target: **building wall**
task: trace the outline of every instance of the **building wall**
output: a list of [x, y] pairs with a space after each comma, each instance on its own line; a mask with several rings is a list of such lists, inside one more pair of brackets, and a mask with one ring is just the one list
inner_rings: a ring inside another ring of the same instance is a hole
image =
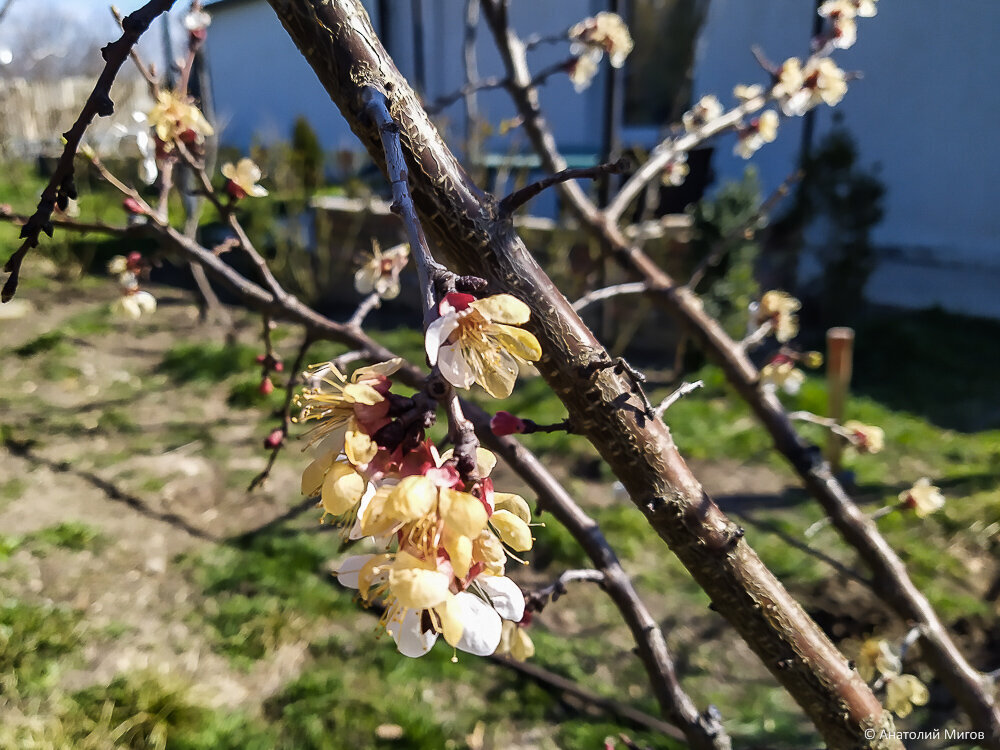
[[[249, 0], [208, 6], [214, 17], [207, 48], [218, 117], [223, 126], [222, 138], [225, 143], [245, 147], [256, 138], [264, 142], [287, 137], [297, 115], [305, 115], [315, 127], [327, 149], [360, 148], [334, 106], [264, 0]], [[420, 7], [424, 41], [425, 99], [431, 101], [464, 85], [463, 52], [465, 0], [421, 0], [416, 5], [406, 0], [392, 0], [388, 47], [399, 69], [413, 81], [416, 66], [414, 39], [414, 7]], [[562, 143], [569, 149], [596, 149], [601, 143], [599, 121], [592, 113], [599, 112], [604, 89], [600, 77], [584, 94], [576, 94], [565, 76], [556, 76], [544, 90], [543, 101]], [[563, 0], [541, 4], [535, 0], [512, 0], [511, 20], [522, 35], [556, 33], [605, 6], [601, 0]], [[502, 65], [486, 26], [481, 24], [477, 41], [480, 74], [484, 77], [502, 74]], [[514, 108], [504, 91], [479, 93], [480, 111], [494, 123], [514, 115]], [[465, 133], [464, 108], [457, 102], [439, 118], [449, 140], [457, 146]], [[564, 45], [543, 45], [530, 54], [536, 70], [567, 57], [568, 47]], [[377, 30], [381, 29], [377, 0], [363, 0]]]
[[[836, 111], [857, 141], [862, 165], [875, 166], [887, 188], [885, 217], [873, 238], [894, 259], [877, 272], [870, 288], [880, 300], [914, 304], [932, 298], [952, 307], [963, 307], [962, 293], [971, 298], [1000, 297], [969, 277], [967, 291], [935, 283], [932, 269], [984, 267], [992, 272], [991, 284], [1000, 272], [1000, 217], [993, 188], [1000, 166], [996, 123], [1000, 114], [1000, 93], [995, 35], [1000, 26], [1000, 3], [990, 0], [895, 2], [883, 0], [874, 19], [859, 19], [859, 38], [855, 47], [835, 55], [843, 69], [863, 71], [863, 79], [852, 82], [846, 98], [835, 110], [819, 107], [816, 117], [817, 140], [831, 128]], [[696, 93], [716, 92], [727, 102], [734, 84], [766, 81], [750, 54], [751, 44], [759, 44], [773, 61], [808, 54], [814, 3], [801, 0], [712, 0], [709, 19], [701, 41], [696, 69]], [[765, 191], [776, 186], [793, 168], [801, 137], [801, 119], [783, 120], [778, 141], [761, 150], [754, 160], [762, 175]], [[721, 176], [738, 176], [745, 163], [731, 155], [730, 139], [719, 146], [716, 168]], [[1000, 314], [1000, 301], [980, 300], [968, 303], [977, 310]], [[914, 266], [905, 272], [888, 270], [900, 262]], [[927, 280], [914, 286], [914, 274]]]

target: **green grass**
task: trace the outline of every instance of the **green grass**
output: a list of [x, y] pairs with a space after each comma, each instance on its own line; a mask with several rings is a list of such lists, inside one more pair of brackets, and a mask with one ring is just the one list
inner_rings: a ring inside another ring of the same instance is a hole
[[63, 719], [65, 731], [69, 738], [80, 741], [100, 727], [109, 730], [121, 737], [115, 747], [127, 747], [131, 750], [159, 750], [164, 747], [173, 750], [264, 750], [273, 746], [268, 731], [257, 722], [239, 712], [208, 710], [190, 696], [187, 685], [149, 674], [118, 675], [108, 686], [93, 686], [73, 694]]
[[329, 533], [317, 537], [301, 535], [260, 537], [246, 545], [235, 544], [215, 550], [200, 558], [188, 561], [190, 574], [203, 589], [206, 600], [200, 615], [209, 626], [219, 649], [243, 667], [267, 655], [283, 643], [307, 636], [319, 620], [355, 610], [352, 593], [332, 584], [323, 571], [325, 563], [337, 554], [338, 539]]
[[[51, 687], [66, 659], [80, 644], [80, 616], [63, 607], [47, 604], [36, 604], [5, 596], [0, 603], [0, 676], [14, 680], [13, 684], [20, 695], [31, 695], [43, 692]], [[5, 691], [0, 683], [0, 695]]]
[[176, 345], [165, 353], [158, 369], [176, 383], [186, 383], [194, 381], [221, 381], [234, 374], [246, 372], [255, 366], [255, 358], [258, 353], [257, 347], [244, 344], [212, 344], [188, 342]]
[[98, 529], [79, 522], [63, 522], [56, 525], [42, 529], [26, 536], [25, 541], [38, 551], [53, 547], [76, 551], [100, 549], [107, 541]]

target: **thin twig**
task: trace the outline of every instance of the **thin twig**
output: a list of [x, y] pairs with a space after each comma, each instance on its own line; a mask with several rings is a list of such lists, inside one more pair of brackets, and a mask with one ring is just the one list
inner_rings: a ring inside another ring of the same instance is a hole
[[579, 179], [596, 179], [602, 175], [623, 173], [628, 167], [630, 162], [625, 157], [614, 162], [601, 164], [591, 167], [567, 169], [528, 185], [503, 198], [500, 202], [500, 210], [502, 214], [509, 215], [549, 187], [565, 181]]
[[653, 410], [657, 418], [661, 418], [667, 409], [682, 398], [700, 388], [704, 385], [703, 381], [700, 380], [691, 382], [684, 383], [673, 392], [663, 399], [659, 405]]
[[35, 212], [22, 227], [19, 237], [24, 241], [6, 263], [3, 270], [9, 274], [0, 294], [0, 300], [6, 302], [13, 298], [17, 287], [20, 269], [27, 252], [38, 245], [42, 231], [51, 236], [53, 227], [51, 217], [55, 207], [77, 197], [74, 179], [74, 159], [84, 134], [95, 116], [110, 116], [115, 109], [109, 93], [117, 75], [133, 47], [155, 18], [171, 8], [176, 0], [151, 0], [146, 4], [123, 19], [121, 38], [105, 46], [101, 51], [105, 66], [73, 126], [64, 135], [66, 143], [47, 186], [43, 191]]
[[285, 388], [285, 397], [281, 413], [281, 421], [278, 429], [281, 433], [281, 439], [272, 449], [264, 469], [254, 477], [247, 489], [248, 493], [265, 483], [287, 439], [291, 421], [291, 409], [294, 397], [307, 352], [315, 341], [307, 330], [299, 347], [289, 373]]
[[365, 319], [370, 312], [380, 306], [381, 298], [377, 292], [373, 292], [363, 299], [351, 317], [347, 322], [348, 326], [360, 328], [363, 324]]
[[577, 312], [581, 311], [592, 303], [622, 295], [635, 294], [641, 294], [649, 291], [649, 285], [644, 282], [627, 282], [597, 289], [587, 293], [573, 303], [573, 309]]

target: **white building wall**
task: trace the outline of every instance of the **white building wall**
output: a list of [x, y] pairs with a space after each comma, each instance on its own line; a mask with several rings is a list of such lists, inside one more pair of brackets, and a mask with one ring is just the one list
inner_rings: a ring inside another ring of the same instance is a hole
[[[835, 110], [856, 139], [862, 165], [877, 166], [879, 178], [887, 185], [884, 221], [874, 230], [874, 241], [913, 269], [885, 263], [872, 279], [868, 296], [887, 302], [913, 305], [937, 301], [953, 309], [1000, 316], [1000, 296], [995, 285], [1000, 278], [1000, 217], [995, 186], [1000, 169], [1000, 141], [995, 133], [1000, 112], [1000, 66], [995, 37], [1000, 25], [1000, 4], [994, 0], [881, 0], [876, 18], [858, 20], [858, 43], [835, 57], [843, 69], [862, 71], [863, 79], [852, 82], [846, 98], [834, 111], [823, 106], [817, 110], [815, 144], [831, 127]], [[758, 43], [773, 61], [807, 54], [813, 14], [813, 2], [797, 0], [712, 0], [709, 19], [699, 47], [695, 86], [697, 94], [717, 92], [728, 100], [733, 84], [766, 80], [748, 51]], [[765, 147], [755, 158], [766, 192], [793, 170], [801, 136], [801, 120], [783, 120], [777, 142]], [[731, 155], [731, 139], [720, 144], [715, 165], [720, 176], [733, 177], [741, 174], [745, 163]], [[961, 292], [954, 272], [948, 285], [933, 269], [958, 266], [971, 270]]]

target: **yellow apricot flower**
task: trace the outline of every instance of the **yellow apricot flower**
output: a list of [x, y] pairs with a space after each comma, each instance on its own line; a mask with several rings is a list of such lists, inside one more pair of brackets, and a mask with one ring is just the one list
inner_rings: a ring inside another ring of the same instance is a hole
[[236, 200], [247, 196], [258, 197], [268, 196], [268, 191], [258, 184], [262, 176], [261, 168], [249, 158], [242, 158], [234, 165], [228, 162], [221, 167], [221, 174], [228, 179], [227, 190]]
[[160, 90], [157, 95], [157, 102], [148, 115], [148, 121], [155, 131], [158, 139], [162, 142], [164, 151], [171, 151], [176, 140], [192, 143], [202, 143], [205, 137], [214, 135], [214, 129], [201, 112], [198, 107], [194, 105], [189, 97], [170, 90]]
[[780, 68], [773, 92], [778, 99], [785, 114], [791, 116], [802, 115], [822, 102], [834, 107], [842, 100], [847, 90], [846, 75], [830, 57], [810, 58], [804, 69], [799, 59], [793, 57], [785, 61]]
[[452, 293], [445, 296], [439, 307], [440, 316], [428, 326], [425, 339], [426, 351], [430, 364], [437, 367], [448, 382], [459, 388], [469, 388], [474, 382], [479, 384], [494, 398], [505, 398], [511, 394], [519, 371], [519, 363], [536, 362], [541, 356], [541, 348], [534, 335], [518, 327], [530, 319], [530, 310], [526, 304], [507, 294], [478, 299], [468, 294]]
[[748, 159], [765, 144], [773, 142], [776, 138], [779, 119], [776, 111], [768, 109], [758, 117], [751, 120], [749, 125], [739, 130], [737, 141], [734, 151], [737, 156]]
[[523, 627], [514, 622], [504, 620], [500, 642], [495, 653], [499, 655], [508, 654], [517, 661], [525, 661], [533, 656], [535, 652], [534, 644]]
[[776, 339], [783, 344], [796, 336], [799, 328], [796, 313], [801, 308], [801, 303], [795, 298], [785, 292], [777, 290], [773, 290], [765, 293], [762, 297], [757, 309], [755, 318], [758, 326], [770, 321]]
[[941, 509], [946, 501], [944, 495], [940, 492], [940, 488], [931, 484], [928, 478], [924, 477], [915, 482], [911, 488], [900, 493], [899, 500], [906, 507], [912, 509], [917, 516], [922, 518]]
[[865, 424], [855, 420], [849, 420], [843, 424], [844, 429], [853, 434], [852, 443], [859, 453], [874, 454], [880, 452], [884, 446], [884, 431], [879, 427]]
[[898, 674], [901, 668], [900, 660], [893, 651], [887, 641], [883, 639], [869, 638], [859, 645], [855, 661], [855, 665], [859, 674], [865, 682], [870, 682], [879, 674]]
[[900, 675], [886, 675], [886, 708], [901, 718], [908, 716], [912, 711], [914, 706], [921, 706], [926, 704], [930, 698], [928, 689], [916, 676], [908, 674]]
[[[380, 409], [365, 410], [364, 407], [376, 407], [386, 403], [383, 395], [388, 389], [389, 384], [388, 377], [399, 369], [403, 360], [396, 358], [389, 361], [356, 369], [349, 380], [332, 362], [310, 366], [305, 374], [307, 381], [317, 383], [314, 387], [305, 388], [296, 398], [296, 404], [302, 408], [297, 421], [317, 420], [319, 424], [314, 428], [313, 442], [327, 436], [346, 425], [347, 429], [344, 440], [356, 450], [370, 451], [371, 439], [360, 429], [366, 420], [384, 417]], [[340, 446], [330, 446], [324, 453], [335, 448], [339, 451]], [[366, 463], [357, 460], [351, 459], [355, 463]]]
[[792, 361], [780, 358], [765, 365], [760, 372], [760, 383], [766, 387], [773, 388], [780, 388], [790, 395], [796, 395], [805, 381], [805, 376], [803, 372], [797, 369]]
[[682, 115], [682, 120], [685, 130], [689, 132], [694, 132], [699, 130], [707, 124], [721, 116], [724, 110], [717, 96], [709, 94], [704, 96], [689, 110]]
[[402, 269], [406, 266], [409, 256], [409, 247], [405, 243], [395, 246], [383, 252], [378, 242], [373, 240], [372, 256], [356, 271], [354, 278], [354, 284], [358, 293], [367, 295], [374, 292], [384, 299], [392, 299], [398, 296], [400, 289], [399, 277]]

